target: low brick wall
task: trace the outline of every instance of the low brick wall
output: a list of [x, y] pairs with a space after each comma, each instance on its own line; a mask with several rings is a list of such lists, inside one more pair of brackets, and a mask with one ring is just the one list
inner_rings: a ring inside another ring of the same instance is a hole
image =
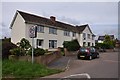
[[[61, 56], [60, 52], [54, 52], [54, 53], [42, 55], [40, 56], [34, 57], [34, 62], [45, 65], [47, 65], [53, 61], [61, 57], [62, 55]], [[17, 58], [11, 55], [10, 57], [9, 55], [9, 59], [23, 61], [27, 61], [32, 62], [32, 60], [31, 56], [27, 55], [28, 56], [21, 56], [17, 57]]]
[[114, 49], [106, 49], [106, 52], [114, 52]]
[[72, 56], [77, 55], [77, 51], [68, 51], [65, 47], [64, 50], [65, 56]]

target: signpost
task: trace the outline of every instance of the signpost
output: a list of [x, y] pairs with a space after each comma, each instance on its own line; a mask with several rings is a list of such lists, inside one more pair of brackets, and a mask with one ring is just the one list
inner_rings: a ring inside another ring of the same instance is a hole
[[34, 38], [38, 37], [37, 36], [37, 26], [31, 26], [29, 30], [29, 37], [32, 38], [32, 64], [34, 61]]

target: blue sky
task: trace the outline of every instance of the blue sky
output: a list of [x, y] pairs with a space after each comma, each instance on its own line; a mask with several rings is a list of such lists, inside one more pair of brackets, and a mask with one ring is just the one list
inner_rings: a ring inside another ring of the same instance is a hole
[[97, 37], [96, 38], [100, 35], [111, 34], [115, 35], [117, 38], [118, 34], [118, 2], [3, 2], [2, 5], [2, 22], [0, 22], [0, 24], [2, 27], [2, 35], [8, 37], [12, 36], [11, 35], [10, 28], [9, 30], [10, 24], [16, 11], [17, 10], [21, 10], [27, 12], [33, 13], [41, 16], [49, 18], [51, 15], [56, 17], [57, 20], [63, 22], [75, 25], [89, 24], [89, 25], [93, 32]]

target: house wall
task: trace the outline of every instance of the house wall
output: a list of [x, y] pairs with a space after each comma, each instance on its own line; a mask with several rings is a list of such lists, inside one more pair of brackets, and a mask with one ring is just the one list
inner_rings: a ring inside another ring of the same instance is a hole
[[[92, 43], [95, 45], [95, 40], [92, 40], [92, 34], [87, 26], [85, 29], [81, 34], [77, 33], [76, 32], [76, 37], [74, 37], [72, 36], [72, 32], [70, 32], [70, 36], [64, 36], [64, 30], [59, 28], [57, 30], [57, 34], [49, 34], [49, 27], [53, 27], [51, 26], [48, 27], [48, 25], [45, 26], [44, 24], [45, 28], [44, 26], [44, 32], [42, 33], [38, 32], [40, 33], [37, 32], [37, 36], [38, 37], [34, 38], [34, 47], [36, 48], [37, 39], [41, 39], [43, 40], [43, 44], [42, 48], [44, 49], [48, 49], [49, 51], [53, 51], [57, 49], [49, 49], [49, 40], [57, 40], [57, 48], [59, 47], [63, 47], [63, 45], [62, 45], [64, 41], [70, 41], [74, 39], [77, 39], [81, 47], [82, 45], [83, 47], [83, 42], [86, 42], [88, 44], [89, 41], [91, 43], [90, 46], [92, 46]], [[29, 40], [29, 41], [32, 46], [32, 40], [29, 36], [29, 29], [31, 26], [35, 26], [35, 24], [25, 23], [25, 22], [21, 15], [18, 13], [14, 22], [12, 23], [14, 23], [11, 30], [11, 42], [15, 43], [15, 44], [21, 40], [23, 38], [27, 38], [25, 39]], [[90, 34], [91, 38], [89, 40], [86, 35], [86, 40], [83, 40], [83, 33], [85, 33]]]
[[103, 43], [103, 41], [102, 40], [98, 40], [98, 43]]
[[[95, 45], [95, 40], [96, 39], [92, 40], [92, 35], [93, 35], [90, 31], [88, 27], [86, 27], [82, 33], [80, 35], [81, 38], [80, 39], [81, 42], [80, 43], [82, 46], [84, 41], [85, 43], [86, 41], [86, 46], [88, 46], [88, 42], [90, 42], [90, 46], [92, 46], [92, 42], [94, 47]], [[83, 39], [83, 33], [86, 33], [86, 40]], [[90, 34], [90, 38], [89, 40], [87, 34]]]
[[16, 15], [15, 21], [14, 19], [13, 25], [11, 31], [11, 42], [15, 44], [19, 42], [22, 38], [25, 38], [25, 25], [24, 20], [20, 14], [18, 12]]
[[[53, 51], [57, 49], [49, 49], [49, 40], [57, 40], [57, 47], [63, 47], [63, 45], [62, 45], [64, 41], [71, 41], [72, 39], [76, 39], [76, 38], [79, 40], [81, 39], [79, 39], [78, 38], [80, 38], [78, 33], [76, 33], [76, 37], [73, 37], [72, 36], [72, 32], [70, 32], [70, 36], [64, 36], [64, 30], [60, 29], [57, 29], [57, 34], [49, 34], [49, 27], [45, 26], [44, 28], [44, 32], [43, 33], [37, 32], [37, 36], [38, 37], [34, 38], [34, 47], [38, 47], [36, 46], [37, 40], [38, 39], [42, 39], [43, 40], [43, 44], [42, 48], [44, 49], [48, 49], [49, 51]], [[33, 39], [29, 38], [29, 30], [30, 26], [34, 26], [34, 24], [28, 24], [27, 22], [26, 26], [25, 30], [26, 29], [25, 33], [26, 31], [26, 39], [30, 41], [31, 45], [32, 44], [32, 40]], [[80, 41], [79, 42], [80, 44]]]

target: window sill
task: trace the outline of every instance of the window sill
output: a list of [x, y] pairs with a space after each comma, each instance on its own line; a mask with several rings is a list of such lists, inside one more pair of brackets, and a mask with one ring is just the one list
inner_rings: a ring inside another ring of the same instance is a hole
[[48, 33], [51, 34], [56, 35], [58, 34]]
[[39, 33], [46, 33], [44, 32], [36, 32]]

